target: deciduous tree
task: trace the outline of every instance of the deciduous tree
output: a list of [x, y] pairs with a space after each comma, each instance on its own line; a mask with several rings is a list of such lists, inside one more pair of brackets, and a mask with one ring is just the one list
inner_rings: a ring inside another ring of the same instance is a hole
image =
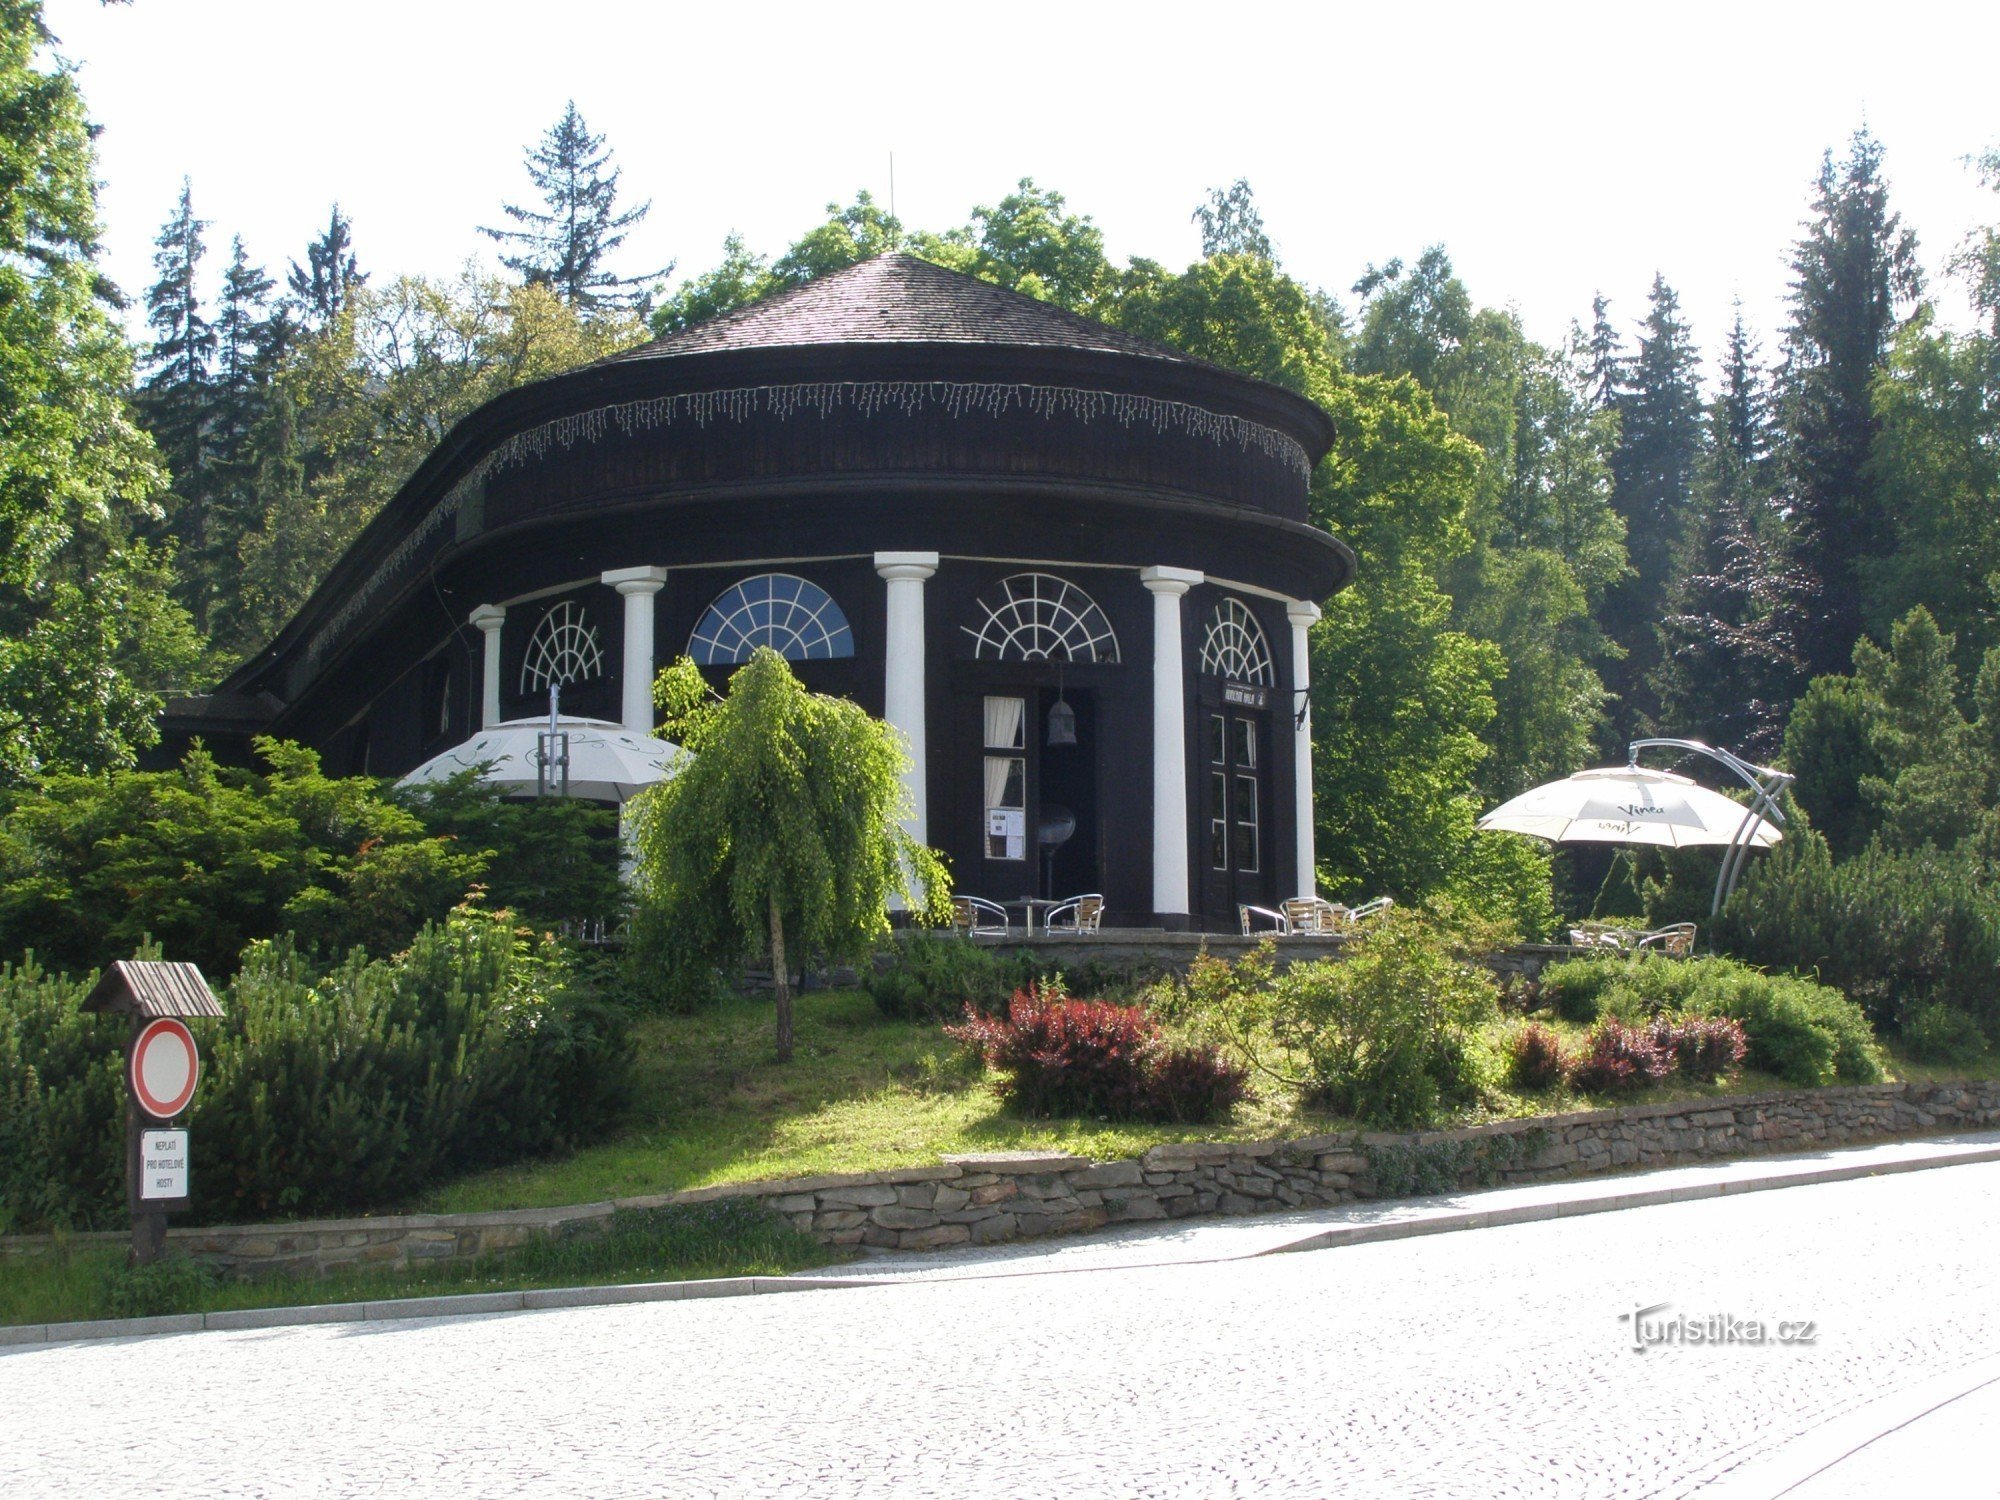
[[888, 932], [888, 899], [897, 894], [931, 920], [948, 915], [948, 880], [936, 855], [910, 838], [900, 823], [910, 813], [901, 776], [907, 762], [894, 731], [848, 700], [807, 692], [778, 653], [761, 647], [731, 679], [727, 698], [714, 699], [694, 664], [685, 657], [663, 672], [655, 688], [667, 735], [694, 754], [674, 777], [646, 791], [635, 803], [641, 953], [667, 967], [672, 981], [700, 985], [705, 971], [769, 954], [777, 993], [776, 1046], [779, 1061], [789, 1061], [793, 1050], [791, 968], [817, 957], [859, 960]]

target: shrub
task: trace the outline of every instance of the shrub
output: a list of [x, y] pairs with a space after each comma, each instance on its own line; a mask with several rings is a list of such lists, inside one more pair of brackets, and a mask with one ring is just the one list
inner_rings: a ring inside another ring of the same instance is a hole
[[1582, 1053], [1575, 1061], [1572, 1076], [1575, 1085], [1586, 1092], [1600, 1094], [1633, 1092], [1664, 1081], [1673, 1071], [1674, 1057], [1649, 1027], [1633, 1027], [1608, 1016], [1597, 1023], [1588, 1036]]
[[1968, 1066], [1978, 1061], [1988, 1050], [1987, 1039], [1975, 1021], [1963, 1012], [1942, 1004], [1932, 1003], [1915, 1008], [1904, 1024], [1903, 1038], [1910, 1055], [1918, 1061], [1958, 1066]]
[[1510, 1084], [1516, 1089], [1528, 1092], [1544, 1092], [1558, 1087], [1567, 1081], [1569, 1062], [1560, 1037], [1546, 1026], [1531, 1022], [1514, 1032], [1508, 1047], [1508, 1075]]
[[1676, 960], [1649, 954], [1571, 962], [1546, 971], [1543, 987], [1566, 970], [1584, 970], [1577, 987], [1588, 990], [1602, 1015], [1643, 1026], [1662, 1013], [1724, 1017], [1738, 1021], [1747, 1043], [1747, 1064], [1801, 1086], [1877, 1082], [1883, 1077], [1881, 1058], [1865, 1013], [1837, 989], [1794, 976], [1769, 974], [1739, 962], [1712, 958]]
[[1717, 936], [1730, 951], [1761, 965], [1814, 974], [1860, 1003], [1877, 1026], [1894, 1027], [1920, 1004], [1950, 1004], [1989, 1028], [2000, 1024], [2000, 888], [1975, 850], [1894, 852], [1875, 846], [1836, 864], [1819, 835], [1804, 828], [1753, 866], [1723, 912]]
[[[195, 1213], [208, 1221], [362, 1209], [403, 1198], [442, 1175], [579, 1142], [601, 1132], [622, 1108], [630, 1074], [623, 1019], [572, 983], [565, 952], [515, 929], [502, 915], [463, 908], [425, 930], [394, 960], [370, 961], [357, 952], [332, 970], [317, 970], [288, 939], [254, 945], [223, 998], [225, 1019], [198, 1025], [206, 1065], [190, 1117]], [[66, 981], [28, 967], [0, 970], [0, 1139], [21, 1149], [0, 1152], [0, 1228], [95, 1227], [117, 1223], [123, 1204], [121, 1022], [76, 1011], [90, 980]]]
[[1588, 1024], [1598, 1019], [1604, 993], [1622, 971], [1623, 961], [1614, 957], [1595, 957], [1587, 959], [1576, 959], [1550, 965], [1542, 971], [1538, 987], [1540, 1002], [1549, 1006], [1560, 1019], [1578, 1024]]
[[1850, 999], [1830, 987], [1791, 976], [1769, 975], [1731, 964], [1735, 971], [1702, 995], [1702, 1009], [1740, 1021], [1748, 1044], [1747, 1063], [1799, 1086], [1879, 1082], [1883, 1076], [1881, 1057], [1865, 1014]]
[[1465, 955], [1489, 936], [1452, 921], [1397, 908], [1339, 961], [1297, 962], [1271, 981], [1269, 1026], [1277, 1041], [1307, 1064], [1302, 1086], [1308, 1099], [1365, 1122], [1394, 1127], [1433, 1119], [1443, 1108], [1475, 1099], [1483, 1082], [1476, 1033], [1496, 1013], [1498, 984], [1489, 972]]
[[173, 771], [54, 776], [15, 798], [0, 819], [0, 954], [13, 956], [32, 946], [44, 963], [81, 970], [129, 955], [149, 934], [173, 958], [199, 964], [212, 980], [232, 973], [247, 942], [292, 930], [335, 951], [359, 943], [385, 954], [405, 945], [424, 921], [442, 917], [484, 872], [486, 856], [428, 836], [419, 819], [390, 801], [372, 778], [326, 778], [313, 751], [261, 737], [256, 744], [269, 769], [261, 774], [225, 769], [198, 747]]
[[1144, 1009], [1069, 998], [1054, 986], [1036, 985], [1014, 994], [1004, 1018], [985, 1016], [968, 1003], [962, 1024], [947, 1028], [948, 1035], [980, 1050], [989, 1066], [1003, 1074], [996, 1090], [1013, 1110], [1031, 1116], [1080, 1116], [1119, 1120], [1190, 1121], [1216, 1118], [1244, 1097], [1247, 1072], [1208, 1047], [1169, 1047], [1160, 1035], [1157, 1023]]
[[968, 1005], [987, 1015], [1003, 1013], [1011, 996], [1040, 979], [1033, 956], [1024, 950], [1005, 952], [962, 940], [914, 930], [904, 935], [875, 967], [864, 973], [862, 983], [883, 1015], [902, 1020], [940, 1020], [961, 1014]]
[[1672, 1058], [1676, 1072], [1695, 1082], [1716, 1082], [1728, 1076], [1739, 1067], [1747, 1053], [1747, 1041], [1740, 1023], [1725, 1017], [1695, 1016], [1659, 1017], [1653, 1022], [1652, 1033], [1655, 1043]]

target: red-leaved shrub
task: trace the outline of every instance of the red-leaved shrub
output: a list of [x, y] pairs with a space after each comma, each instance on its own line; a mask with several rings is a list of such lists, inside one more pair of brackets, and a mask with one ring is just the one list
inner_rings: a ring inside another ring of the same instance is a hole
[[1589, 1093], [1610, 1094], [1635, 1091], [1662, 1081], [1674, 1070], [1674, 1054], [1658, 1042], [1650, 1028], [1631, 1027], [1611, 1018], [1604, 1018], [1588, 1033], [1583, 1054], [1576, 1060], [1572, 1077], [1576, 1086]]
[[1571, 1065], [1559, 1036], [1548, 1027], [1537, 1023], [1529, 1023], [1514, 1034], [1509, 1049], [1509, 1080], [1515, 1088], [1530, 1092], [1543, 1092], [1554, 1088], [1566, 1081]]
[[1152, 1016], [1141, 1008], [1070, 999], [1052, 985], [1034, 985], [1013, 995], [1005, 1018], [984, 1016], [968, 1004], [962, 1025], [946, 1028], [948, 1035], [981, 1051], [988, 1065], [1003, 1075], [996, 1090], [1012, 1109], [1030, 1116], [1079, 1116], [1121, 1120], [1192, 1122], [1215, 1118], [1244, 1097], [1248, 1072], [1207, 1047], [1169, 1047]]
[[1658, 1017], [1651, 1024], [1652, 1041], [1670, 1055], [1678, 1072], [1693, 1081], [1710, 1083], [1733, 1073], [1747, 1054], [1747, 1039], [1740, 1023], [1728, 1017], [1698, 1016]]

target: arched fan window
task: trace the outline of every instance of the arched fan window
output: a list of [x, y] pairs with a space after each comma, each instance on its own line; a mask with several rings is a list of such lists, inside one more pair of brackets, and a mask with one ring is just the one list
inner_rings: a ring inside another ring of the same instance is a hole
[[1104, 612], [1086, 592], [1057, 576], [1041, 573], [1022, 573], [1005, 578], [977, 599], [978, 624], [960, 627], [975, 640], [975, 658], [1022, 661], [1060, 659], [1073, 662], [1117, 663], [1120, 658], [1115, 634]]
[[589, 623], [582, 605], [566, 600], [550, 609], [537, 625], [529, 640], [521, 676], [521, 692], [529, 697], [544, 694], [551, 683], [566, 684], [598, 678], [603, 675], [603, 654], [596, 627]]
[[1224, 598], [1212, 610], [1206, 623], [1200, 657], [1200, 666], [1203, 673], [1251, 685], [1275, 686], [1275, 672], [1265, 633], [1247, 606], [1235, 598]]
[[852, 632], [843, 611], [821, 587], [795, 575], [775, 573], [756, 576], [735, 584], [712, 603], [691, 634], [688, 653], [698, 665], [724, 665], [744, 662], [759, 646], [768, 646], [789, 661], [849, 658], [855, 654]]

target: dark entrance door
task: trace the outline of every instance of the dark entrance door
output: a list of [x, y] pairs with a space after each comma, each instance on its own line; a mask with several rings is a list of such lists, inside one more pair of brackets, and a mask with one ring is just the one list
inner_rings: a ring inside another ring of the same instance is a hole
[[1203, 693], [1201, 706], [1200, 843], [1203, 919], [1210, 930], [1237, 930], [1239, 904], [1271, 906], [1273, 902], [1268, 712], [1226, 703], [1220, 694]]

